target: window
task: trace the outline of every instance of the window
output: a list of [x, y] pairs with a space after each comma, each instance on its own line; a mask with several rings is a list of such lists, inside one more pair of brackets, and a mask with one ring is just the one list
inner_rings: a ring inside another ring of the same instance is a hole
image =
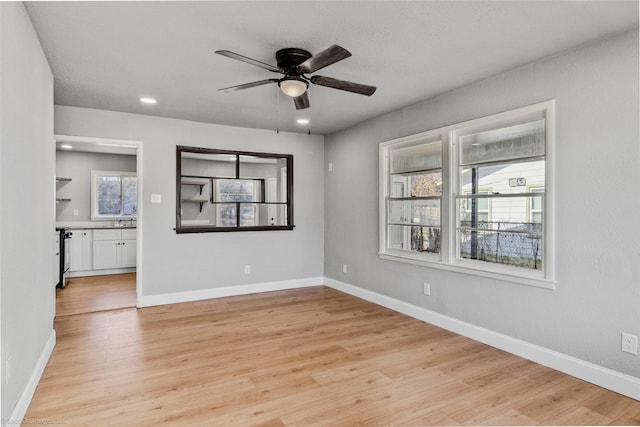
[[529, 192], [532, 193], [529, 204], [529, 218], [532, 223], [542, 223], [542, 197], [534, 194], [537, 193], [543, 195], [545, 191], [544, 187], [539, 187], [535, 188], [530, 188]]
[[293, 213], [292, 193], [293, 187], [293, 156], [284, 154], [255, 153], [177, 146], [177, 188], [176, 233], [183, 233], [230, 231], [292, 230]]
[[135, 172], [103, 171], [92, 171], [91, 204], [92, 202], [91, 219], [135, 218], [137, 214], [137, 180]]
[[439, 259], [441, 250], [441, 233], [440, 218], [442, 191], [442, 168], [441, 141], [426, 137], [416, 139], [396, 147], [390, 151], [389, 195], [386, 201], [385, 212], [387, 219], [385, 226], [387, 241], [386, 250], [422, 254], [433, 259]]
[[[488, 198], [471, 198], [471, 197], [466, 200], [466, 203], [463, 203], [464, 209], [467, 216], [475, 215], [478, 223], [486, 223], [490, 221], [489, 206], [490, 202]], [[486, 189], [482, 189], [475, 194], [482, 195], [488, 195], [492, 192]], [[472, 195], [471, 191], [467, 190], [463, 190], [465, 195]]]
[[213, 200], [219, 202], [216, 207], [217, 226], [224, 227], [236, 227], [238, 224], [238, 216], [236, 211], [238, 202], [246, 202], [240, 204], [239, 212], [240, 226], [256, 226], [260, 224], [259, 213], [257, 202], [264, 200], [261, 190], [263, 187], [262, 180], [249, 180], [215, 179], [215, 185], [216, 191]]
[[382, 258], [481, 275], [538, 286], [553, 287], [553, 236], [552, 193], [553, 101], [523, 108], [430, 131], [421, 134], [382, 143], [380, 147], [380, 254]]

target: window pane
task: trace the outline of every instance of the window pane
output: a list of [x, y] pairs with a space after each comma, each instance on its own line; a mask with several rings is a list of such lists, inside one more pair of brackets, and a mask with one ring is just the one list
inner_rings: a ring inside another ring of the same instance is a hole
[[388, 230], [388, 248], [392, 249], [403, 250], [414, 252], [440, 253], [441, 243], [441, 231], [439, 227], [428, 227], [397, 225], [389, 225]]
[[410, 196], [415, 197], [442, 196], [442, 173], [438, 171], [434, 172], [421, 174], [411, 175], [409, 180], [410, 184]]
[[464, 165], [507, 160], [528, 157], [541, 156], [545, 154], [545, 124], [544, 120], [537, 121], [468, 135], [460, 136], [461, 152], [461, 159], [460, 163]]
[[542, 213], [540, 212], [532, 212], [531, 216], [531, 220], [533, 223], [540, 224], [542, 223]]
[[517, 233], [478, 230], [459, 230], [459, 257], [469, 259], [474, 259], [491, 263], [496, 263], [541, 270], [542, 266], [542, 239], [539, 234]]
[[259, 220], [257, 225], [274, 226], [279, 226], [286, 225], [286, 204], [277, 204], [269, 203], [271, 204], [261, 205], [263, 204], [258, 205], [258, 216]]
[[390, 200], [388, 206], [388, 223], [399, 224], [434, 226], [440, 227], [440, 200]]
[[224, 179], [222, 180], [218, 180], [218, 192], [216, 200], [218, 202], [249, 202], [256, 201], [256, 194], [255, 192], [256, 188], [254, 181], [246, 180], [231, 180]]
[[427, 143], [405, 148], [393, 150], [390, 154], [390, 173], [402, 173], [420, 171], [432, 169], [437, 169], [441, 168], [441, 140], [435, 142]]
[[[239, 155], [239, 176], [244, 179], [252, 178], [257, 183], [264, 182], [265, 186], [264, 194], [265, 200], [256, 199], [251, 201], [283, 202], [286, 203], [287, 199], [286, 189], [287, 181], [286, 172], [287, 162], [287, 158], [275, 158], [244, 155]], [[260, 196], [261, 190], [256, 190], [256, 196]]]
[[122, 215], [137, 215], [137, 177], [122, 177]]
[[230, 204], [222, 204], [218, 205], [218, 218], [217, 225], [221, 227], [235, 227], [237, 224], [236, 206], [235, 202]]
[[98, 203], [98, 215], [121, 215], [121, 182], [119, 176], [98, 176], [97, 179]]
[[240, 203], [240, 226], [255, 226], [259, 225], [258, 214], [257, 215], [259, 204], [252, 204]]
[[529, 192], [529, 187], [534, 186], [543, 187], [545, 184], [545, 161], [535, 161], [531, 162], [508, 163], [488, 166], [483, 166], [465, 167], [461, 168], [460, 187], [461, 194], [474, 194], [472, 182], [475, 177], [476, 183], [475, 194], [508, 194], [525, 193]]
[[[489, 196], [487, 199], [476, 198], [477, 202], [484, 200], [490, 204], [492, 210], [483, 212], [479, 208], [476, 214], [476, 222], [474, 225], [473, 210], [469, 208], [472, 202], [472, 197], [461, 197], [459, 200], [459, 227], [467, 228], [469, 227], [481, 229], [498, 230], [508, 230], [522, 232], [542, 232], [542, 225], [540, 221], [536, 221], [529, 217], [528, 212], [528, 197], [509, 197]], [[535, 198], [543, 196], [535, 196]]]
[[441, 171], [417, 174], [395, 175], [391, 175], [390, 197], [394, 198], [407, 197], [428, 197], [435, 196], [437, 197], [442, 195], [442, 175]]

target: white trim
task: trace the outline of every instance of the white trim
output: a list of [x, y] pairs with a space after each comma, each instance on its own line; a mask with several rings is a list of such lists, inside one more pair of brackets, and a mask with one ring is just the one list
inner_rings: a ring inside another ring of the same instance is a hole
[[469, 260], [468, 265], [462, 266], [461, 263], [453, 264], [449, 264], [416, 256], [414, 259], [410, 254], [395, 255], [387, 250], [387, 253], [379, 253], [379, 258], [386, 260], [410, 264], [469, 275], [489, 278], [509, 283], [513, 283], [553, 290], [555, 289], [555, 282], [544, 278], [520, 276], [516, 275], [510, 275], [503, 272], [499, 272], [491, 271], [487, 269], [473, 268], [473, 261]]
[[138, 297], [137, 306], [139, 308], [161, 305], [203, 300], [216, 298], [282, 290], [317, 286], [321, 286], [323, 282], [324, 277], [315, 277], [313, 278], [306, 278], [283, 281], [259, 283], [243, 285], [198, 290], [146, 296], [142, 295]]
[[325, 277], [324, 284], [330, 287], [423, 321], [502, 350], [605, 388], [640, 401], [640, 378], [621, 373], [583, 360], [487, 329], [383, 295], [339, 281]]
[[[555, 198], [555, 100], [549, 100], [531, 105], [454, 124], [385, 142], [379, 143], [379, 258], [388, 260], [430, 267], [472, 275], [487, 277], [512, 283], [555, 289], [555, 264], [554, 259], [555, 237], [555, 216], [554, 212]], [[543, 244], [543, 271], [536, 270], [530, 271], [524, 268], [482, 262], [476, 263], [458, 257], [458, 242], [456, 229], [458, 221], [458, 210], [455, 203], [459, 186], [459, 161], [460, 153], [457, 142], [458, 135], [470, 132], [477, 132], [539, 119], [545, 119], [545, 192], [543, 218], [544, 229]], [[389, 153], [391, 149], [404, 148], [426, 142], [438, 136], [442, 144], [442, 174], [443, 180], [441, 204], [441, 261], [436, 260], [428, 254], [412, 253], [408, 251], [399, 251], [387, 248], [387, 224], [386, 199], [389, 193]]]
[[128, 268], [105, 269], [95, 270], [88, 270], [68, 272], [67, 276], [68, 278], [85, 277], [94, 276], [109, 275], [129, 273], [133, 273], [137, 271], [135, 267]]
[[47, 365], [49, 359], [56, 345], [56, 333], [53, 329], [38, 359], [31, 375], [25, 387], [12, 412], [10, 418], [12, 420], [23, 420], [44, 371]]
[[136, 290], [137, 298], [140, 299], [143, 293], [143, 210], [144, 206], [143, 199], [144, 190], [143, 183], [143, 163], [143, 141], [139, 140], [132, 140], [112, 139], [96, 137], [63, 135], [61, 134], [54, 134], [54, 140], [60, 142], [66, 142], [83, 144], [87, 146], [94, 144], [102, 144], [118, 146], [126, 145], [136, 147], [136, 153], [137, 199], [136, 234], [137, 234], [136, 243], [137, 254], [136, 255]]

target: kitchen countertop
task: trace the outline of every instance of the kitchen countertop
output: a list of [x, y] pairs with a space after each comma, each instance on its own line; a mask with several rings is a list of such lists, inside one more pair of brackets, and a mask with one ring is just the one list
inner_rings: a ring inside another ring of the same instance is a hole
[[103, 229], [136, 229], [136, 225], [124, 225], [120, 226], [111, 224], [79, 224], [75, 225], [60, 225], [56, 226], [56, 230], [59, 230], [63, 228], [70, 230], [87, 230], [92, 229], [90, 230]]
[[136, 228], [135, 224], [134, 226], [128, 226], [130, 225], [125, 226], [103, 225], [96, 225], [92, 226], [70, 226], [64, 227], [64, 228], [72, 230], [85, 229], [134, 229]]

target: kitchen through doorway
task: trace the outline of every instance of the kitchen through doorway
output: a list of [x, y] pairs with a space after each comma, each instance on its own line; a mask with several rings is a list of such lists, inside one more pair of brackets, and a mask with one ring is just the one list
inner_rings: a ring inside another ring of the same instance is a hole
[[64, 264], [60, 261], [60, 276], [56, 291], [56, 316], [63, 316], [137, 307], [137, 297], [140, 292], [137, 273], [140, 261], [142, 216], [141, 202], [142, 186], [141, 168], [142, 164], [142, 142], [88, 137], [55, 135], [56, 145], [56, 229], [69, 235], [59, 252], [71, 256]]

